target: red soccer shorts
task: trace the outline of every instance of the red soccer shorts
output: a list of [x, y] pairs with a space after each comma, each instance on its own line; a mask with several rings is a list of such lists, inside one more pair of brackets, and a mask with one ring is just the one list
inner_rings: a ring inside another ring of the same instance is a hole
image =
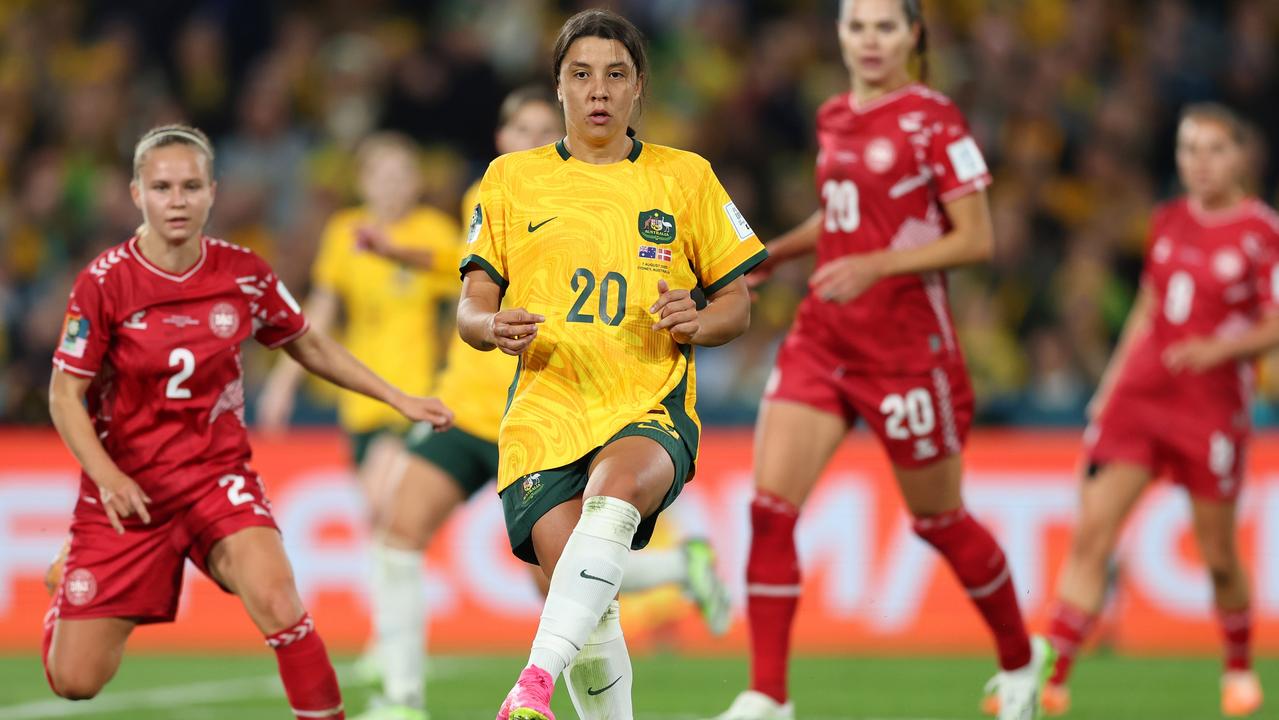
[[851, 370], [818, 345], [789, 340], [782, 345], [765, 393], [765, 399], [797, 402], [840, 417], [851, 427], [861, 417], [878, 437], [893, 464], [905, 468], [924, 467], [963, 450], [973, 419], [974, 397], [966, 371], [960, 362], [936, 366], [929, 372], [901, 374], [876, 373], [872, 374]]
[[207, 558], [215, 543], [241, 529], [252, 527], [277, 528], [260, 477], [247, 468], [239, 472], [215, 474], [208, 479], [207, 489], [177, 509], [161, 517], [153, 510], [151, 525], [129, 522], [122, 536], [113, 529], [96, 497], [78, 499], [71, 527], [71, 543], [62, 581], [52, 603], [56, 617], [71, 619], [110, 617], [131, 618], [141, 623], [172, 622], [176, 613], [185, 561], [188, 557], [208, 576]]
[[1156, 476], [1166, 474], [1174, 483], [1184, 486], [1193, 497], [1208, 500], [1235, 501], [1241, 489], [1246, 449], [1249, 433], [1228, 419], [1220, 420], [1222, 413], [1202, 412], [1196, 418], [1192, 412], [1179, 412], [1163, 403], [1117, 395], [1111, 397], [1098, 420], [1088, 428], [1085, 434], [1086, 457], [1090, 466], [1096, 468], [1115, 462], [1128, 462], [1148, 469]]

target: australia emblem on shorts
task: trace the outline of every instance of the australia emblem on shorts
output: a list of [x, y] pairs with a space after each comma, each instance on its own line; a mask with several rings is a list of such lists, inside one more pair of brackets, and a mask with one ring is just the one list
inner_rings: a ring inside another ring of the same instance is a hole
[[522, 502], [527, 504], [542, 488], [540, 472], [528, 475], [523, 478], [520, 486]]
[[209, 328], [219, 338], [229, 338], [235, 335], [240, 325], [239, 315], [234, 306], [225, 302], [219, 302], [211, 309], [209, 317]]
[[88, 604], [96, 597], [97, 587], [96, 579], [90, 570], [82, 568], [77, 568], [69, 573], [66, 578], [64, 588], [65, 595], [69, 603], [76, 606], [82, 606]]
[[640, 212], [638, 220], [638, 228], [640, 236], [646, 241], [656, 244], [668, 244], [674, 241], [676, 234], [675, 216], [656, 209]]

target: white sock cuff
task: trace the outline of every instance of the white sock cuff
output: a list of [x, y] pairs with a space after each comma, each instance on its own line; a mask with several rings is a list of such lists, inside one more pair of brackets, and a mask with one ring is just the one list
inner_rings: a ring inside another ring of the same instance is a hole
[[389, 567], [397, 569], [415, 569], [420, 566], [423, 560], [423, 553], [415, 550], [407, 550], [391, 547], [378, 542], [374, 547], [374, 555], [377, 560]]
[[610, 642], [622, 637], [622, 629], [620, 623], [620, 603], [615, 600], [610, 603], [608, 608], [600, 619], [596, 627], [586, 641], [586, 645], [598, 645]]
[[574, 531], [604, 540], [615, 542], [629, 548], [641, 518], [638, 509], [626, 501], [607, 496], [592, 496], [584, 502], [581, 516]]

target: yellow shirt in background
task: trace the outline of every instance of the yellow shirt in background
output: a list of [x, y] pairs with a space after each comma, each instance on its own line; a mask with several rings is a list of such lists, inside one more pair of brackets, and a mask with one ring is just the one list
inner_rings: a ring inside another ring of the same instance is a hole
[[469, 254], [462, 261], [462, 270], [483, 269], [505, 290], [503, 306], [524, 308], [547, 317], [532, 345], [521, 356], [510, 401], [500, 429], [499, 491], [527, 473], [564, 466], [602, 445], [629, 423], [649, 421], [696, 452], [701, 427], [695, 411], [696, 387], [694, 348], [676, 343], [669, 333], [650, 329], [657, 318], [647, 310], [657, 299], [659, 279], [674, 289], [703, 288], [709, 297], [767, 257], [765, 250], [704, 159], [692, 153], [636, 141], [628, 158], [609, 165], [592, 165], [572, 158], [562, 143], [499, 157], [491, 164], [481, 184], [479, 205], [471, 221]]
[[[391, 226], [383, 228], [393, 245], [433, 251], [433, 267], [426, 271], [412, 269], [357, 247], [357, 229], [374, 224], [370, 215], [362, 208], [347, 209], [334, 214], [326, 225], [312, 273], [314, 286], [336, 293], [344, 306], [346, 321], [341, 339], [350, 352], [389, 382], [410, 394], [424, 395], [430, 392], [437, 367], [438, 303], [442, 296], [447, 298], [457, 284], [454, 265], [460, 226], [447, 214], [430, 207], [419, 207]], [[338, 405], [340, 423], [351, 432], [366, 432], [382, 427], [404, 427], [408, 421], [384, 403], [347, 391], [340, 391]]]
[[[455, 413], [455, 425], [463, 431], [491, 442], [497, 442], [499, 429], [506, 403], [508, 390], [517, 366], [517, 359], [499, 351], [481, 352], [466, 344], [455, 331], [450, 341], [445, 369], [439, 377], [436, 391], [439, 397]], [[478, 202], [480, 181], [476, 181], [465, 194], [462, 206], [462, 219], [468, 223]], [[455, 268], [465, 249], [465, 237], [459, 233], [456, 241]], [[451, 278], [458, 293], [461, 287], [457, 274], [453, 273]]]

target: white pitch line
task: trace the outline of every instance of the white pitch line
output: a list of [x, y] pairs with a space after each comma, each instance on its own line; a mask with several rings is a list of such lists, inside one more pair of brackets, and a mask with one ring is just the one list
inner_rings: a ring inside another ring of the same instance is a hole
[[[277, 675], [269, 675], [114, 692], [108, 689], [104, 694], [91, 700], [75, 702], [59, 699], [33, 701], [0, 707], [0, 718], [7, 720], [32, 720], [93, 715], [122, 710], [185, 707], [202, 703], [215, 704], [243, 700], [248, 698], [283, 697], [283, 689]], [[458, 674], [458, 668], [447, 662], [432, 661], [428, 674], [431, 678], [446, 677]], [[350, 665], [337, 668], [338, 676], [346, 684], [353, 684], [343, 678], [350, 673]]]
[[266, 697], [284, 694], [279, 680], [275, 675], [219, 681], [213, 681], [149, 689], [109, 692], [92, 700], [75, 702], [59, 699], [43, 700], [4, 707], [0, 707], [0, 716], [8, 720], [29, 720], [90, 715], [123, 710], [186, 707], [193, 704], [227, 702], [256, 697]]

